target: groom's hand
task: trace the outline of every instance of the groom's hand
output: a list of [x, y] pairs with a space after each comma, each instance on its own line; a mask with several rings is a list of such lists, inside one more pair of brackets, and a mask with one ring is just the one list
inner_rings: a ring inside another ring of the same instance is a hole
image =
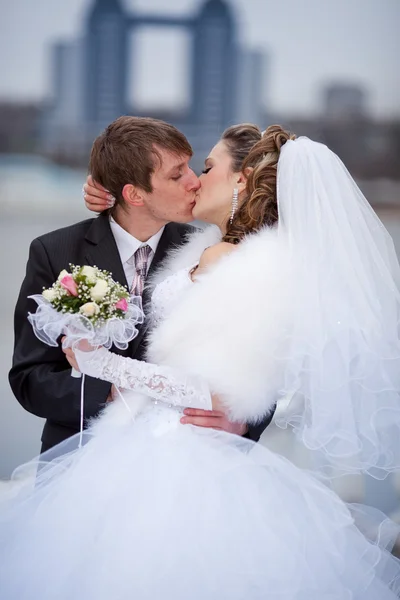
[[235, 422], [231, 422], [223, 412], [219, 410], [207, 410], [186, 408], [184, 411], [185, 416], [181, 418], [181, 423], [195, 425], [200, 427], [211, 428], [224, 431], [241, 436], [247, 432], [247, 425], [245, 424]]

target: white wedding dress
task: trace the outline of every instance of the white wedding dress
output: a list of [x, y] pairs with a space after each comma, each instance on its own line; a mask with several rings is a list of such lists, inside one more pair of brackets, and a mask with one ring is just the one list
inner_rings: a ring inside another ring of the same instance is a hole
[[[393, 545], [393, 527], [384, 517], [358, 506], [348, 507], [326, 486], [261, 445], [231, 434], [179, 424], [183, 405], [209, 407], [210, 400], [200, 381], [185, 379], [174, 371], [115, 356], [110, 363], [108, 352], [99, 355], [104, 364], [98, 367], [118, 385], [136, 388], [108, 406], [86, 433], [84, 447], [72, 449], [76, 438], [49, 452], [47, 458], [58, 456], [50, 465], [41, 464], [35, 486], [26, 484], [15, 498], [2, 499], [0, 522], [0, 593], [3, 600], [209, 600], [347, 600], [390, 600], [400, 592], [400, 563], [387, 550]], [[192, 285], [186, 268], [159, 284], [153, 295], [152, 312], [156, 321], [162, 321], [179, 297]], [[369, 539], [353, 524], [353, 515], [358, 518]]]

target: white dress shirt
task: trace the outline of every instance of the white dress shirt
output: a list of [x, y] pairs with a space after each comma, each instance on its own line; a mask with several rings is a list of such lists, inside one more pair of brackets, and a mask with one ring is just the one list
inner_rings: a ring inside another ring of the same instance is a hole
[[148, 268], [149, 268], [155, 254], [159, 242], [164, 230], [164, 226], [146, 242], [142, 242], [123, 229], [111, 216], [110, 218], [110, 226], [118, 249], [122, 264], [129, 288], [131, 288], [135, 272], [135, 268], [134, 255], [138, 248], [142, 246], [148, 245], [152, 250], [148, 263]]

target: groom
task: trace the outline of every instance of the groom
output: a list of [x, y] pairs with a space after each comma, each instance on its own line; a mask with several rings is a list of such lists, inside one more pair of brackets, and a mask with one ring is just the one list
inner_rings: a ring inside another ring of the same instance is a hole
[[[44, 235], [34, 240], [31, 245], [27, 269], [15, 310], [15, 344], [12, 369], [9, 374], [10, 385], [17, 399], [26, 410], [46, 420], [42, 436], [42, 452], [61, 442], [79, 431], [80, 415], [80, 380], [71, 377], [71, 369], [60, 346], [56, 348], [47, 346], [36, 338], [27, 319], [28, 312], [34, 310], [34, 302], [27, 297], [41, 292], [44, 287], [50, 287], [62, 269], [68, 269], [69, 264], [98, 266], [111, 272], [114, 278], [137, 295], [142, 293], [144, 305], [148, 299], [144, 287], [145, 278], [159, 265], [170, 249], [182, 245], [193, 228], [189, 225], [200, 181], [188, 165], [193, 152], [185, 136], [174, 127], [159, 120], [134, 117], [121, 117], [111, 124], [96, 140], [92, 149], [90, 168], [93, 179], [106, 187], [116, 199], [115, 206], [99, 216]], [[224, 414], [216, 411], [203, 411], [187, 409], [181, 422], [207, 427], [217, 427], [257, 441], [271, 418], [255, 427], [230, 422]], [[106, 402], [112, 399], [111, 383], [87, 377], [85, 381], [85, 422], [97, 415]], [[128, 350], [115, 352], [141, 360], [144, 355], [145, 326], [141, 326], [137, 337], [130, 344]]]

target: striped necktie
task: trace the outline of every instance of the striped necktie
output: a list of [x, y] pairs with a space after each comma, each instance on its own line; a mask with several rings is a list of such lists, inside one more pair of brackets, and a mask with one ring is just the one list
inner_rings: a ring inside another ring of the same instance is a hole
[[144, 287], [145, 280], [148, 271], [150, 258], [153, 252], [149, 245], [145, 245], [139, 247], [134, 254], [135, 273], [134, 276], [130, 291], [131, 294], [135, 296], [142, 296]]

